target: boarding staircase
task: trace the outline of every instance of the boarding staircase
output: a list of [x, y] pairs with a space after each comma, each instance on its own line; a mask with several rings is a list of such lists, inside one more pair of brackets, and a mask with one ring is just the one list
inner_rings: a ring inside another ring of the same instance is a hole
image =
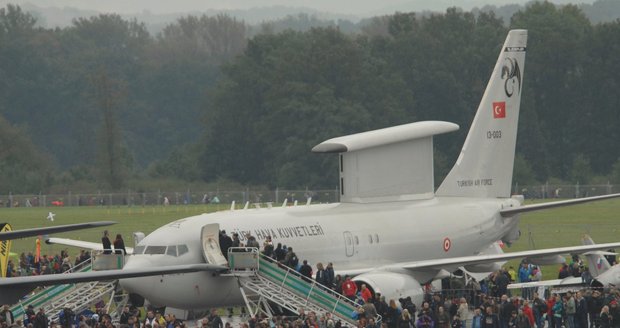
[[[53, 321], [57, 322], [61, 311], [65, 308], [70, 308], [76, 315], [87, 309], [94, 303], [104, 299], [108, 301], [106, 304], [106, 313], [110, 314], [113, 320], [120, 318], [120, 314], [128, 301], [128, 295], [117, 292], [117, 280], [111, 281], [103, 281], [65, 284], [52, 286], [35, 291], [31, 296], [22, 300], [11, 308], [15, 318], [24, 318], [25, 311], [29, 304], [33, 306], [35, 313], [39, 308], [43, 308], [49, 319]], [[66, 271], [67, 272], [86, 272], [92, 270], [92, 257], [87, 260]]]
[[265, 314], [269, 317], [273, 316], [270, 301], [294, 313], [298, 313], [302, 308], [305, 312], [312, 311], [318, 314], [331, 313], [334, 320], [340, 320], [351, 325], [356, 325], [358, 321], [354, 318], [360, 306], [325, 286], [319, 284], [314, 281], [260, 253], [257, 248], [230, 248], [228, 254], [230, 274], [236, 276], [250, 315], [254, 316], [259, 313]]

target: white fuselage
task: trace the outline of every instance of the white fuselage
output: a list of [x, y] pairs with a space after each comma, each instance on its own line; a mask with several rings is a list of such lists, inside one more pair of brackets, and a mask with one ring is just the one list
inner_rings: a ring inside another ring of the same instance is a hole
[[[125, 268], [140, 268], [164, 265], [204, 263], [201, 239], [201, 228], [206, 225], [216, 223], [229, 234], [237, 231], [241, 237], [248, 233], [256, 237], [261, 245], [267, 235], [271, 235], [275, 246], [278, 242], [293, 248], [300, 260], [307, 260], [311, 264], [332, 262], [336, 272], [364, 272], [381, 266], [412, 261], [475, 255], [515, 229], [518, 223], [517, 218], [502, 218], [498, 211], [509, 206], [520, 206], [516, 199], [475, 199], [444, 197], [427, 200], [370, 204], [345, 203], [277, 208], [250, 209], [210, 213], [179, 220], [159, 228], [141, 241], [139, 246], [187, 245], [189, 252], [179, 256], [137, 254], [129, 257]], [[142, 295], [153, 304], [185, 309], [193, 309], [244, 304], [235, 277], [222, 276], [209, 272], [193, 273], [125, 279], [120, 282], [126, 290]], [[412, 272], [416, 279], [423, 282], [434, 275], [421, 277]]]

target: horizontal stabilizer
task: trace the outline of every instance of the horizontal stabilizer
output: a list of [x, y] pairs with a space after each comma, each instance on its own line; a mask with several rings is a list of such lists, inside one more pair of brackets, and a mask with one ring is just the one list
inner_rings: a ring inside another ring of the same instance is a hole
[[620, 192], [619, 193], [606, 195], [589, 197], [567, 200], [536, 204], [528, 205], [523, 206], [514, 208], [509, 208], [500, 210], [501, 217], [510, 217], [521, 213], [533, 211], [543, 210], [553, 208], [573, 205], [595, 201], [610, 199], [620, 197]]

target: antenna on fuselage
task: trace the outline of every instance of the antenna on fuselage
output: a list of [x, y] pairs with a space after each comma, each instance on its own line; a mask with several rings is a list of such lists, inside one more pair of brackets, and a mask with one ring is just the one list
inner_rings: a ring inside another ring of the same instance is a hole
[[287, 203], [288, 203], [288, 199], [286, 198], [283, 203], [282, 206], [283, 208], [286, 207]]
[[298, 200], [295, 200], [294, 203], [293, 207], [294, 205], [296, 207], [298, 204]]
[[235, 201], [233, 200], [231, 204], [231, 206], [230, 210], [233, 211], [235, 210]]
[[248, 209], [249, 205], [249, 203], [251, 202], [247, 201], [246, 202], [243, 209], [246, 210]]
[[308, 197], [306, 204], [306, 206], [310, 205], [312, 200], [312, 197]]

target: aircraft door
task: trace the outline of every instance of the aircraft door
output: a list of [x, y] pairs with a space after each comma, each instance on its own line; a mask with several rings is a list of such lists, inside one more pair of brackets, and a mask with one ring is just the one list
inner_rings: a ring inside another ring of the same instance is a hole
[[348, 231], [344, 231], [346, 232], [343, 232], [345, 247], [345, 253], [347, 257], [352, 257], [354, 254], [355, 245], [354, 244], [354, 237], [352, 233]]
[[212, 264], [225, 266], [229, 265], [226, 259], [222, 254], [219, 243], [219, 224], [208, 224], [203, 226], [201, 230], [201, 242], [203, 250], [203, 255], [207, 263]]

